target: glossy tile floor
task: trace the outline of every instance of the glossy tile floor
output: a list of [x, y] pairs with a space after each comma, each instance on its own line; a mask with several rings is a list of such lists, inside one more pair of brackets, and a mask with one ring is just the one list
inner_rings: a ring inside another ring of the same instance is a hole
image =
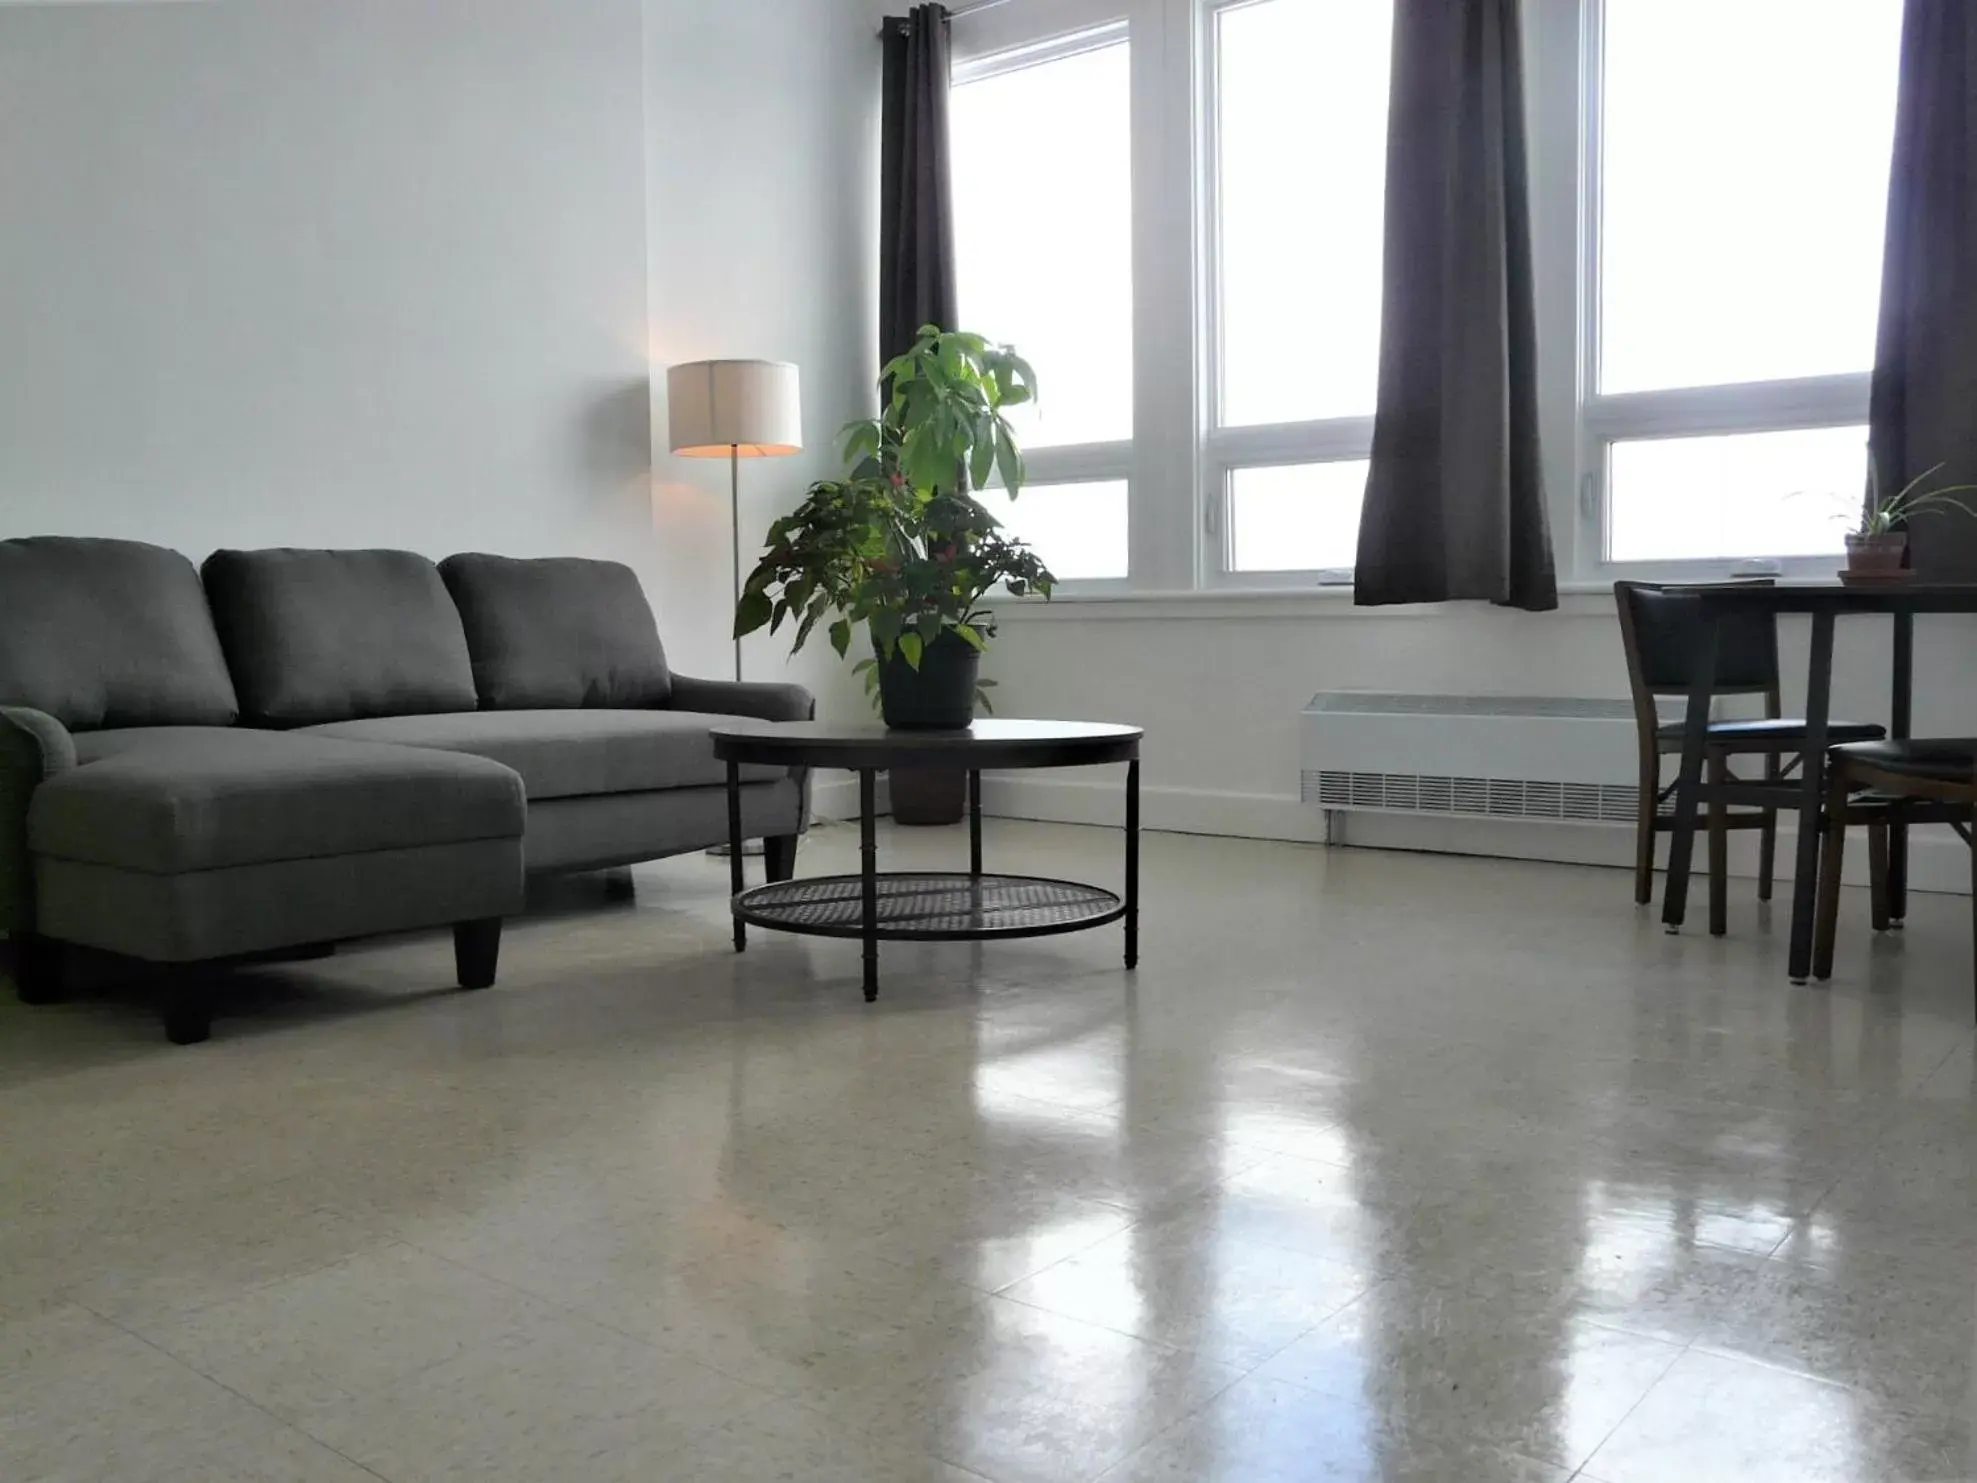
[[[1146, 961], [1134, 981], [1117, 968], [1117, 932], [994, 947], [889, 948], [881, 1003], [861, 1004], [854, 947], [761, 935], [743, 959], [728, 948], [721, 864], [697, 857], [640, 870], [637, 906], [609, 905], [588, 881], [509, 933], [499, 989], [452, 994], [445, 939], [388, 943], [245, 979], [214, 1044], [173, 1051], [135, 1002], [0, 1012], [0, 1479], [291, 1483], [801, 1479], [842, 1483], [1345, 1479], [1779, 1483], [1972, 1477], [1977, 1128], [1965, 905], [1923, 898], [1903, 936], [1873, 941], [1855, 901], [1833, 990], [1789, 990], [1781, 974], [1782, 914], [1764, 922], [1742, 887], [1730, 939], [1665, 938], [1614, 872], [1157, 837], [1148, 839]], [[1099, 830], [993, 827], [991, 865], [1116, 880], [1118, 838]], [[896, 859], [953, 858], [959, 839], [922, 833], [884, 841]], [[805, 867], [849, 862], [855, 837], [832, 827], [805, 848]]]

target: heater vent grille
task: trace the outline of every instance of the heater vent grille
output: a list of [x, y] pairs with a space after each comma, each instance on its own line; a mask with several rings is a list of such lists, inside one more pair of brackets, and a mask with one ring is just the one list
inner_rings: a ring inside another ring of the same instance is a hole
[[1319, 769], [1302, 773], [1302, 801], [1326, 808], [1541, 820], [1556, 822], [1633, 823], [1639, 803], [1639, 789], [1634, 785], [1566, 783], [1512, 779], [1346, 771]]

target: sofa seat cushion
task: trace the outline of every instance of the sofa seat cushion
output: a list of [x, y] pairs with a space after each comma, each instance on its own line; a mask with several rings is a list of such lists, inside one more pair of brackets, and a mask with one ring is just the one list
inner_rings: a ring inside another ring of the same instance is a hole
[[195, 568], [183, 554], [135, 542], [87, 538], [37, 537], [0, 541], [0, 704], [40, 709], [74, 732], [101, 727], [157, 725], [227, 725], [237, 717], [236, 694]]
[[175, 728], [106, 735], [92, 744], [93, 759], [43, 784], [33, 795], [28, 822], [28, 846], [36, 856], [168, 874], [522, 836], [526, 821], [521, 782], [511, 770], [487, 759], [299, 735], [216, 728]]
[[[727, 765], [714, 757], [710, 732], [714, 726], [737, 724], [733, 716], [669, 710], [556, 709], [397, 717], [338, 723], [308, 729], [310, 736], [470, 753], [505, 764], [521, 775], [530, 800], [536, 800], [725, 785]], [[771, 781], [787, 776], [787, 769], [771, 766], [743, 766], [742, 781]]]
[[263, 727], [294, 727], [368, 717], [474, 710], [479, 705], [461, 619], [433, 561], [404, 550], [273, 550], [214, 552], [202, 566], [205, 587], [246, 721]]

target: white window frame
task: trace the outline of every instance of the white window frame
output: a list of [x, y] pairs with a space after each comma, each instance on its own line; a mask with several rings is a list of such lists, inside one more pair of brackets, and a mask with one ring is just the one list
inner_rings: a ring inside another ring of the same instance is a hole
[[1868, 423], [1871, 371], [1720, 385], [1608, 394], [1598, 392], [1601, 345], [1601, 225], [1604, 23], [1607, 0], [1580, 0], [1581, 41], [1579, 110], [1581, 139], [1578, 325], [1580, 571], [1586, 579], [1611, 580], [1615, 578], [1701, 580], [1757, 575], [1816, 580], [1832, 577], [1838, 553], [1813, 557], [1706, 558], [1647, 562], [1614, 561], [1608, 556], [1611, 515], [1609, 453], [1615, 442], [1842, 427]]
[[[955, 88], [1126, 42], [1137, 58], [1132, 18], [1119, 12], [1123, 0], [1077, 0], [1048, 6], [1006, 0], [975, 15], [957, 15], [950, 80]], [[1069, 595], [1122, 595], [1137, 587], [1132, 534], [1139, 524], [1137, 505], [1139, 488], [1136, 439], [1030, 448], [1024, 450], [1028, 486], [1124, 481], [1128, 488], [1128, 575], [1120, 578], [1081, 578], [1060, 580], [1056, 591]], [[1135, 257], [1138, 253], [1140, 210], [1137, 187], [1133, 192]], [[994, 336], [995, 326], [962, 326]], [[1136, 289], [1134, 312], [1137, 330], [1141, 296]], [[1134, 94], [1138, 93], [1138, 66], [1134, 66]], [[1133, 107], [1137, 124], [1139, 109], [1136, 95]]]
[[1361, 461], [1370, 458], [1374, 420], [1370, 415], [1260, 425], [1226, 426], [1222, 417], [1224, 350], [1222, 327], [1220, 136], [1218, 25], [1221, 14], [1256, 4], [1260, 0], [1198, 0], [1192, 34], [1195, 55], [1199, 58], [1196, 109], [1199, 274], [1197, 283], [1200, 397], [1203, 429], [1199, 442], [1200, 535], [1197, 585], [1222, 592], [1352, 586], [1354, 568], [1239, 571], [1233, 567], [1232, 482], [1235, 473], [1248, 468]]

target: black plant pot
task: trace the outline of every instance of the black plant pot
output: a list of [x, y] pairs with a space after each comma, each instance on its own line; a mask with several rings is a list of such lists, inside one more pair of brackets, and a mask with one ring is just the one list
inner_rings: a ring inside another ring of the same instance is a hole
[[972, 724], [979, 669], [980, 651], [949, 630], [943, 630], [924, 650], [917, 670], [895, 651], [892, 659], [879, 658], [879, 682], [882, 718], [888, 727], [900, 729], [961, 729]]
[[960, 822], [966, 813], [967, 773], [962, 769], [946, 767], [917, 767], [892, 770], [889, 775], [890, 812], [895, 823], [902, 826], [927, 827], [949, 826]]

